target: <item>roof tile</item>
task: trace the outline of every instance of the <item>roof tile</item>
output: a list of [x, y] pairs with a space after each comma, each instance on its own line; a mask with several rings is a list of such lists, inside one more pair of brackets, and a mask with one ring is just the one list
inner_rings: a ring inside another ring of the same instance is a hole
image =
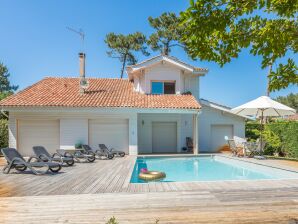
[[198, 109], [201, 107], [193, 95], [160, 95], [142, 94], [134, 91], [133, 87], [133, 83], [125, 79], [90, 78], [88, 78], [89, 85], [84, 94], [79, 94], [79, 78], [61, 78], [47, 77], [14, 95], [0, 101], [0, 106], [5, 107], [15, 107], [26, 106], [31, 107], [38, 106], [61, 107], [118, 107], [141, 108], [156, 108], [179, 109]]

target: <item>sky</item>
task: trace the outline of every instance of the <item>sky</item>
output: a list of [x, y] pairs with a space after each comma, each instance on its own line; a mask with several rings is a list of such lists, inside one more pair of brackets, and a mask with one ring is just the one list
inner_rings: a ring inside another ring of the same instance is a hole
[[[9, 68], [12, 84], [19, 85], [20, 90], [38, 81], [47, 76], [64, 77], [75, 77], [79, 76], [78, 53], [83, 49], [86, 53], [86, 77], [105, 77], [118, 78], [120, 73], [121, 65], [117, 59], [109, 58], [106, 53], [108, 49], [104, 41], [106, 33], [112, 32], [126, 34], [139, 31], [148, 36], [153, 32], [148, 23], [148, 16], [156, 17], [165, 12], [174, 12], [178, 13], [188, 8], [189, 0], [152, 0], [148, 1], [142, 0], [57, 0], [0, 0], [0, 60]], [[208, 68], [209, 72], [206, 76], [201, 78], [200, 89], [200, 94], [202, 98], [232, 107], [242, 104], [266, 93], [266, 76], [268, 69], [261, 70], [261, 58], [249, 55], [248, 50], [244, 50], [239, 57], [223, 67], [219, 67], [216, 63], [190, 59], [181, 48], [172, 49], [171, 55], [176, 57], [183, 61], [199, 67]], [[298, 92], [298, 86], [291, 86], [286, 89], [271, 94], [272, 98]], [[82, 29], [86, 34], [83, 46], [78, 35], [65, 28]], [[148, 58], [138, 54], [138, 61]], [[151, 56], [158, 55], [158, 52], [151, 52]], [[293, 59], [298, 60], [297, 54]]]

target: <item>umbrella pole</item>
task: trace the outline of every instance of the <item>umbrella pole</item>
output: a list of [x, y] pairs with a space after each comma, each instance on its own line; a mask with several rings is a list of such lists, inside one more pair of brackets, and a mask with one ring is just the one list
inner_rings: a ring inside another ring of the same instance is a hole
[[264, 117], [263, 114], [264, 110], [262, 108], [261, 110], [261, 128], [260, 143], [260, 151], [263, 147], [263, 130], [264, 126], [263, 121]]

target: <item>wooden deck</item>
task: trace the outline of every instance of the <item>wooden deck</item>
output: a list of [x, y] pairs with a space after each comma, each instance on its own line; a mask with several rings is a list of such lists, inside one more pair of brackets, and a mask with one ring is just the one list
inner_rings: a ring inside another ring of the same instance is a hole
[[[73, 167], [64, 167], [62, 173], [53, 175], [35, 176], [30, 173], [22, 174], [15, 173], [8, 175], [0, 173], [0, 223], [105, 223], [110, 217], [115, 216], [120, 223], [155, 223], [156, 220], [161, 220], [157, 223], [294, 223], [298, 223], [298, 179], [279, 180], [198, 182], [177, 182], [165, 183], [131, 184], [130, 179], [131, 173], [134, 166], [135, 158], [131, 156], [112, 160], [98, 160], [94, 163], [85, 163], [77, 164]], [[277, 165], [276, 161], [259, 162]]]
[[158, 219], [160, 224], [167, 223], [222, 223], [252, 223], [256, 224], [273, 223], [279, 223], [296, 224], [298, 219], [298, 188], [290, 188], [286, 189], [266, 190], [255, 190], [199, 191], [165, 192], [145, 193], [117, 193], [93, 194], [42, 196], [12, 197], [0, 198], [0, 223], [10, 224], [37, 223], [106, 223], [109, 218], [115, 216], [119, 224], [130, 223], [140, 224], [145, 223], [155, 224]]
[[[77, 163], [72, 167], [63, 167], [61, 172], [57, 174], [51, 174], [39, 176], [34, 175], [29, 171], [25, 173], [19, 173], [15, 171], [8, 175], [0, 173], [0, 197], [17, 196], [57, 195], [89, 194], [123, 192], [160, 192], [185, 191], [223, 190], [228, 189], [233, 190], [248, 189], [246, 190], [263, 189], [268, 189], [289, 188], [298, 187], [298, 179], [278, 180], [261, 180], [253, 181], [249, 180], [233, 181], [227, 181], [183, 182], [156, 182], [141, 184], [136, 184], [130, 183], [131, 174], [134, 167], [136, 157], [128, 156], [124, 158], [117, 158], [113, 160], [97, 160], [93, 163]], [[268, 163], [267, 160], [262, 163]]]

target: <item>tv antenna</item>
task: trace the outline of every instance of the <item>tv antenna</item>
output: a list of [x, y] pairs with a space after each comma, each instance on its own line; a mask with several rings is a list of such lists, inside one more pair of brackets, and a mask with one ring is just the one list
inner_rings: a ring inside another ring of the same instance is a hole
[[70, 27], [66, 27], [68, 30], [79, 35], [82, 42], [82, 48], [84, 48], [84, 44], [85, 34], [82, 29], [77, 30]]

